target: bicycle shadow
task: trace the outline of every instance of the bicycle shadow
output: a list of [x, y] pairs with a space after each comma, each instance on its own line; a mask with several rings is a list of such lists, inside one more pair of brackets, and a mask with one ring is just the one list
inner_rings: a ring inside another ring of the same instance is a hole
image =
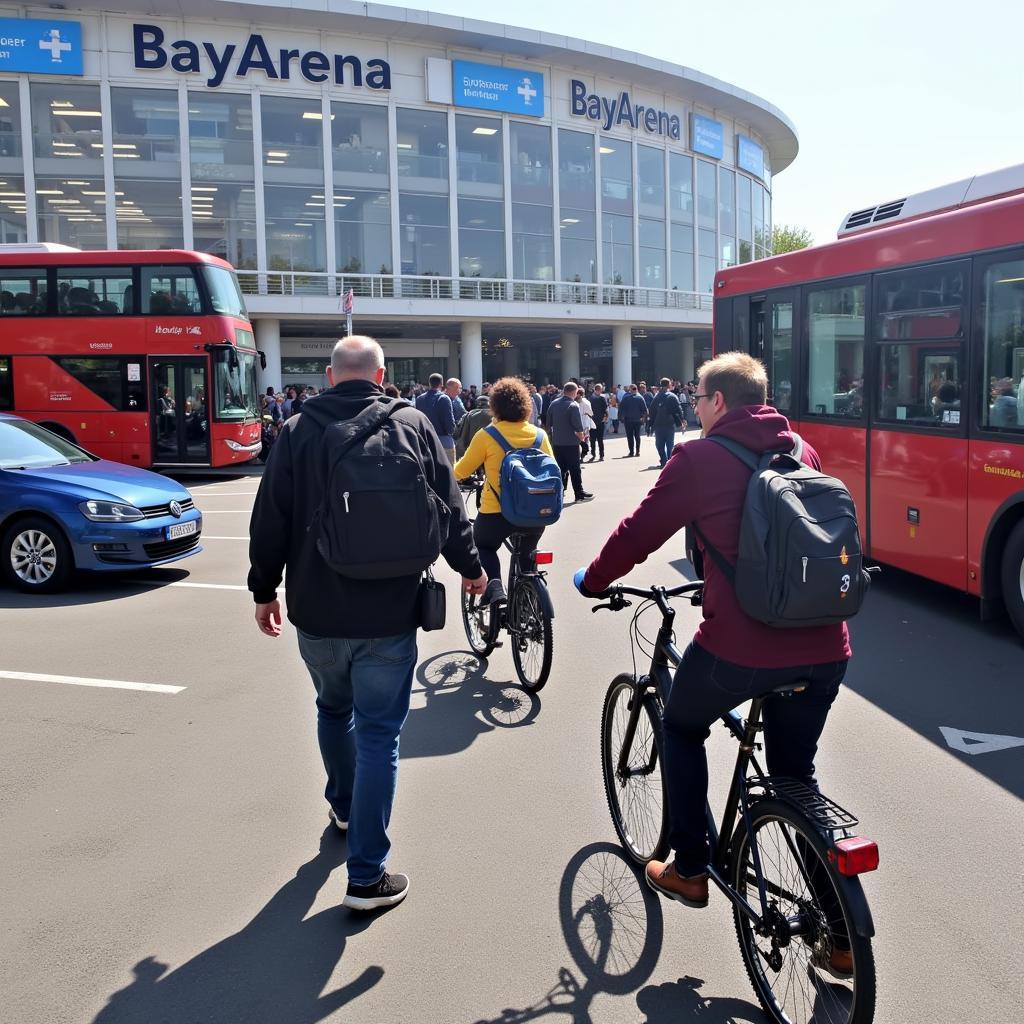
[[321, 835], [319, 852], [305, 864], [240, 931], [220, 941], [173, 970], [152, 955], [141, 960], [133, 967], [134, 981], [111, 995], [92, 1024], [155, 1024], [159, 1021], [244, 1021], [248, 1024], [316, 1024], [377, 985], [385, 973], [380, 966], [367, 967], [356, 979], [321, 996], [343, 954], [347, 938], [365, 930], [373, 918], [351, 913], [339, 905], [306, 917], [320, 889], [347, 857], [347, 845], [332, 824]]
[[636, 1002], [644, 1024], [672, 1024], [689, 1018], [714, 1024], [760, 1024], [766, 1019], [755, 1006], [740, 999], [701, 997], [697, 992], [704, 981], [689, 977], [640, 989], [656, 968], [663, 941], [664, 922], [659, 898], [645, 884], [617, 845], [601, 842], [582, 848], [566, 865], [559, 892], [559, 914], [566, 945], [580, 977], [568, 966], [558, 967], [555, 984], [539, 998], [523, 1008], [506, 1008], [495, 1017], [478, 1021], [473, 1024], [521, 1024], [554, 1014], [563, 1015], [574, 1024], [592, 1024], [591, 1005], [599, 995], [626, 995], [637, 990]]
[[451, 755], [465, 750], [480, 736], [500, 728], [519, 728], [532, 724], [542, 707], [539, 696], [512, 684], [511, 679], [495, 680], [484, 678], [489, 662], [468, 651], [449, 651], [432, 656], [419, 664], [416, 672], [412, 706], [401, 736], [401, 758]]

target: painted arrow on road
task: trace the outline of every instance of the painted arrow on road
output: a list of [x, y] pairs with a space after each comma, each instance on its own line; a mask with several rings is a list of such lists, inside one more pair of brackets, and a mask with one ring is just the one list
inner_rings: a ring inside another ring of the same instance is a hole
[[997, 734], [988, 734], [961, 730], [948, 727], [940, 727], [940, 731], [951, 749], [971, 755], [987, 753], [1016, 747], [1024, 745], [1024, 738]]

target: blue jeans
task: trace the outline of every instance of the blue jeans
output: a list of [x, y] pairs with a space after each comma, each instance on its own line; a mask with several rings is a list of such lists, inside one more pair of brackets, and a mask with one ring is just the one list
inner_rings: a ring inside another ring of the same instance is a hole
[[727, 711], [780, 685], [803, 680], [809, 683], [807, 691], [789, 696], [769, 696], [762, 705], [767, 768], [770, 775], [793, 777], [816, 789], [814, 762], [817, 744], [847, 668], [847, 661], [779, 669], [759, 669], [740, 666], [715, 657], [697, 644], [690, 643], [674, 676], [663, 717], [665, 748], [665, 778], [671, 821], [670, 840], [676, 852], [675, 864], [679, 873], [687, 878], [705, 871], [710, 855], [705, 811], [708, 787], [708, 768], [704, 743], [710, 734], [710, 726]]
[[399, 753], [399, 735], [409, 711], [412, 682], [417, 655], [415, 631], [384, 638], [356, 639], [314, 637], [298, 630], [299, 651], [309, 671], [316, 690], [318, 740], [327, 776], [326, 797], [339, 819], [348, 822], [348, 874], [351, 885], [372, 885], [382, 877], [390, 847], [388, 828], [396, 787]]
[[655, 426], [654, 434], [655, 440], [655, 445], [661, 466], [665, 465], [671, 455], [672, 448], [674, 447], [675, 425], [667, 426]]

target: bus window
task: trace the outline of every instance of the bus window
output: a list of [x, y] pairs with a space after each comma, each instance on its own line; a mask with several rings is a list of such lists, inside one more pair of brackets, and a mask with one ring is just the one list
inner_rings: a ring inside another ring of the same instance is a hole
[[982, 320], [984, 335], [984, 379], [987, 383], [988, 399], [983, 401], [982, 426], [1024, 432], [1024, 259], [998, 263], [989, 267], [985, 275]]
[[72, 316], [108, 316], [131, 312], [132, 272], [130, 268], [66, 268], [57, 268], [58, 314]]
[[165, 316], [186, 315], [197, 315], [203, 311], [196, 280], [189, 266], [143, 266], [141, 287], [142, 303], [141, 309], [144, 314]]
[[50, 356], [62, 369], [115, 409], [121, 411], [146, 411], [146, 393], [141, 377], [141, 358], [110, 356], [78, 357]]
[[219, 267], [204, 265], [202, 271], [210, 295], [213, 313], [238, 317], [245, 320], [249, 319], [235, 275], [229, 271]]
[[835, 416], [860, 419], [864, 418], [865, 285], [859, 284], [807, 291], [808, 377], [806, 403], [806, 414]]
[[770, 362], [768, 373], [772, 389], [770, 403], [781, 412], [790, 413], [793, 409], [792, 391], [793, 375], [793, 315], [794, 305], [792, 301], [774, 301], [770, 302], [771, 310], [771, 339]]
[[879, 347], [877, 413], [878, 420], [921, 426], [932, 426], [959, 431], [961, 426], [961, 394], [962, 388], [960, 347], [958, 343], [939, 344], [928, 342], [883, 345]]
[[0, 411], [9, 411], [14, 408], [13, 393], [13, 376], [10, 357], [0, 357]]
[[6, 269], [0, 270], [0, 317], [17, 316], [41, 316], [46, 314], [46, 268]]
[[875, 290], [876, 336], [882, 340], [911, 340], [961, 337], [963, 321], [963, 306], [970, 261], [950, 263], [904, 270], [878, 275]]

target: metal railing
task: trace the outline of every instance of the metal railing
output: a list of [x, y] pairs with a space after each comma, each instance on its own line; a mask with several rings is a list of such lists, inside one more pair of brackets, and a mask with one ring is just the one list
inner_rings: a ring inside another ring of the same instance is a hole
[[614, 285], [472, 277], [468, 278], [433, 275], [337, 274], [291, 271], [270, 271], [238, 270], [237, 275], [243, 294], [293, 297], [314, 296], [339, 298], [350, 288], [356, 297], [382, 299], [453, 299], [480, 302], [522, 302], [567, 305], [610, 305], [653, 308], [712, 311], [712, 295], [695, 292], [616, 284]]

